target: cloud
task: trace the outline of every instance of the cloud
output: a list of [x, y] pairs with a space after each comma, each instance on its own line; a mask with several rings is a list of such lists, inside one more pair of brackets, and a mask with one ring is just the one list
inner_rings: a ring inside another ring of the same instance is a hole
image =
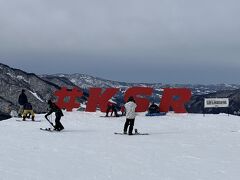
[[[200, 1], [194, 0], [123, 0], [119, 1], [113, 0], [80, 0], [62, 1], [53, 0], [49, 1], [45, 0], [24, 0], [20, 1], [14, 0], [0, 0], [0, 21], [1, 25], [0, 34], [0, 51], [1, 57], [7, 58], [9, 63], [15, 63], [20, 60], [24, 65], [30, 62], [37, 64], [41, 58], [41, 63], [46, 65], [50, 62], [58, 61], [63, 62], [67, 60], [70, 64], [76, 64], [80, 67], [78, 71], [91, 70], [92, 64], [96, 64], [102, 67], [102, 73], [109, 71], [100, 65], [107, 64], [108, 68], [113, 68], [116, 63], [127, 71], [131, 72], [131, 66], [127, 68], [129, 61], [132, 61], [140, 69], [149, 67], [148, 72], [153, 71], [154, 67], [186, 65], [192, 64], [192, 68], [195, 68], [194, 63], [203, 63], [218, 64], [223, 67], [227, 64], [231, 63], [240, 66], [239, 58], [240, 38], [239, 33], [240, 27], [240, 23], [238, 19], [240, 15], [239, 8], [240, 2], [236, 0], [204, 0]], [[68, 72], [76, 71], [78, 69], [69, 66]], [[59, 71], [63, 71], [67, 67], [58, 66]]]

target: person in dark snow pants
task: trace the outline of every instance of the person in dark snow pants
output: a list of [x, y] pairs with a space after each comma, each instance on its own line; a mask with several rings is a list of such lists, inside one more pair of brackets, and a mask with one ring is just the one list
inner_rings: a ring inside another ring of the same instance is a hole
[[106, 113], [106, 117], [108, 117], [109, 112], [111, 111], [111, 117], [113, 114], [114, 113], [117, 118], [119, 116], [117, 112], [117, 108], [115, 103], [109, 102], [108, 101]]
[[133, 127], [134, 127], [134, 123], [136, 115], [135, 110], [137, 106], [133, 97], [129, 97], [128, 101], [125, 105], [126, 115], [126, 121], [124, 125], [124, 134], [127, 134], [127, 130], [129, 126], [128, 134], [131, 135], [132, 135]]
[[56, 115], [55, 122], [55, 130], [60, 131], [64, 129], [64, 128], [60, 121], [62, 116], [64, 116], [62, 110], [54, 103], [50, 100], [49, 99], [48, 103], [50, 110], [49, 108], [49, 112], [45, 115], [46, 120], [47, 118], [47, 117], [53, 113], [54, 111], [55, 113], [55, 117]]

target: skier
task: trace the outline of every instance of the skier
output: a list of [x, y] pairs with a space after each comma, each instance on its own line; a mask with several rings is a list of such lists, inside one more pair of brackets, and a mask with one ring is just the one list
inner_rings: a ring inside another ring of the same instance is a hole
[[32, 118], [32, 121], [34, 121], [34, 117], [35, 117], [31, 103], [28, 102], [24, 104], [23, 109], [23, 120], [24, 122], [28, 114], [31, 114]]
[[54, 130], [60, 131], [64, 129], [64, 128], [60, 121], [61, 117], [64, 116], [62, 110], [54, 103], [50, 100], [48, 100], [48, 104], [50, 109], [49, 110], [49, 111], [45, 116], [46, 119], [48, 119], [47, 117], [54, 112], [55, 112], [55, 117], [56, 115], [55, 122]]
[[126, 121], [124, 127], [124, 134], [127, 134], [128, 125], [129, 127], [130, 125], [128, 133], [130, 135], [132, 135], [133, 127], [134, 127], [134, 123], [136, 115], [135, 110], [137, 106], [133, 97], [131, 97], [133, 96], [129, 97], [128, 101], [125, 105], [126, 113]]

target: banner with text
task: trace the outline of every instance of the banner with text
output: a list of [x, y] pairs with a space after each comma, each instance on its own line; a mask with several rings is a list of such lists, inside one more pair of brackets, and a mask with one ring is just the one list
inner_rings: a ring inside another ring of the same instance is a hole
[[204, 101], [204, 108], [216, 108], [225, 107], [229, 107], [229, 99], [227, 98], [205, 98]]

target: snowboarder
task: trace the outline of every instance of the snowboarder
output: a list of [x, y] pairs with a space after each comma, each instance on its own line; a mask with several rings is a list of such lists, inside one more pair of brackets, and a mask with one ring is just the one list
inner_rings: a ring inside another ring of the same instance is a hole
[[48, 104], [50, 109], [49, 108], [49, 112], [45, 115], [46, 120], [48, 116], [54, 112], [55, 112], [55, 117], [56, 115], [55, 122], [54, 130], [60, 131], [64, 129], [64, 128], [60, 121], [61, 117], [64, 116], [62, 110], [54, 103], [50, 100], [48, 100]]
[[28, 99], [25, 93], [25, 91], [23, 88], [22, 91], [20, 95], [19, 94], [18, 102], [20, 106], [18, 113], [21, 118], [23, 113], [23, 109], [24, 103], [25, 105], [28, 101]]
[[34, 115], [33, 109], [31, 103], [28, 102], [24, 104], [23, 109], [23, 121], [25, 121], [28, 114], [31, 114], [32, 118], [32, 121], [34, 121], [35, 113]]
[[159, 113], [159, 108], [153, 101], [152, 104], [149, 106], [148, 111], [149, 114], [158, 113]]
[[125, 105], [126, 113], [126, 121], [124, 127], [124, 134], [127, 134], [128, 125], [129, 127], [129, 129], [128, 134], [131, 135], [132, 135], [133, 127], [134, 127], [134, 123], [136, 115], [135, 110], [137, 106], [133, 97], [131, 97], [133, 96], [129, 97], [128, 101]]

